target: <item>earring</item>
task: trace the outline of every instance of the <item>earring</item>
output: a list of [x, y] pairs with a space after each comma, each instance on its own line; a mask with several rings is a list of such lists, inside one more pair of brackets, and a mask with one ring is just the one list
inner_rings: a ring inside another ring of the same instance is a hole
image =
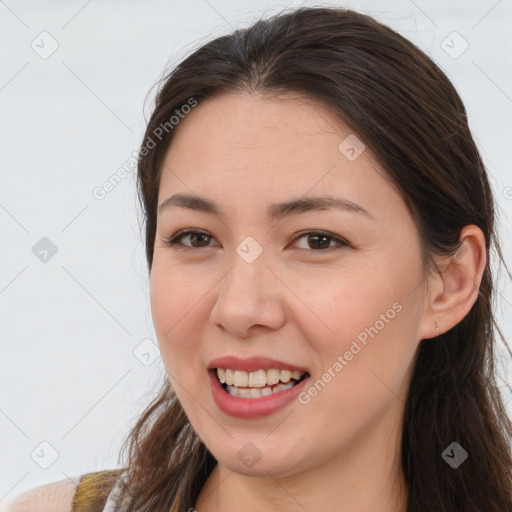
[[441, 336], [440, 335], [440, 333], [439, 328], [437, 322], [434, 324], [436, 324], [437, 334], [438, 332], [437, 337]]

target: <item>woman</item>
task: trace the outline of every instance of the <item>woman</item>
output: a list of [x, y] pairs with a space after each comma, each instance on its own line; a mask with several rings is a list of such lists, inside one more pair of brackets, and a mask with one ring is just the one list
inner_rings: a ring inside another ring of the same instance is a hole
[[123, 469], [84, 475], [73, 500], [73, 510], [174, 511], [271, 510], [415, 512], [512, 511], [512, 482], [509, 444], [512, 428], [494, 379], [493, 282], [489, 260], [492, 245], [502, 258], [494, 230], [494, 202], [485, 169], [470, 132], [462, 100], [441, 70], [413, 44], [368, 16], [344, 9], [300, 8], [207, 43], [169, 73], [162, 86], [139, 153], [138, 184], [144, 213], [153, 321], [168, 378], [126, 439]]

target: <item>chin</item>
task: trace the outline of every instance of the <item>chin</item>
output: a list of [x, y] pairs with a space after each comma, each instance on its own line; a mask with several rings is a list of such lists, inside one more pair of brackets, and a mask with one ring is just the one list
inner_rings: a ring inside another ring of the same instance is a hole
[[253, 441], [246, 440], [235, 442], [231, 440], [230, 444], [223, 449], [217, 446], [215, 451], [210, 450], [220, 464], [235, 473], [251, 477], [261, 477], [268, 478], [270, 474], [273, 478], [280, 478], [290, 476], [299, 472], [302, 465], [300, 456], [297, 452], [297, 446], [293, 446], [285, 447], [282, 443], [277, 446], [267, 440], [253, 437]]
[[250, 468], [243, 463], [235, 456], [235, 458], [227, 458], [224, 460], [219, 460], [220, 463], [231, 471], [244, 476], [256, 478], [269, 478], [269, 476], [276, 478], [282, 478], [297, 473], [297, 467], [292, 465], [289, 461], [285, 462], [276, 460], [265, 460], [261, 459]]

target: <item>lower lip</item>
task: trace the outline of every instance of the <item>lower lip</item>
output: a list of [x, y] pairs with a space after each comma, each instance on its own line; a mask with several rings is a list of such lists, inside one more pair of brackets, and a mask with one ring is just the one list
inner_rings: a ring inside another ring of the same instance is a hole
[[219, 408], [225, 413], [231, 416], [250, 419], [267, 416], [283, 408], [294, 400], [306, 386], [309, 377], [305, 378], [297, 384], [290, 388], [273, 394], [256, 398], [245, 398], [235, 397], [229, 394], [222, 386], [219, 380], [214, 372], [209, 369], [208, 373], [211, 385], [214, 400]]

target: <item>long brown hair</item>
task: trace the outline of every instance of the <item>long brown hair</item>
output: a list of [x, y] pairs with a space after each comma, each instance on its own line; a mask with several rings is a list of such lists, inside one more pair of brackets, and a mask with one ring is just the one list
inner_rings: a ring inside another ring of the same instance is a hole
[[[296, 8], [218, 38], [197, 49], [163, 78], [138, 156], [138, 194], [142, 205], [148, 268], [151, 274], [156, 225], [158, 192], [163, 159], [176, 129], [169, 120], [177, 110], [186, 113], [185, 105], [204, 100], [224, 91], [295, 93], [323, 102], [354, 132], [375, 155], [407, 205], [421, 238], [425, 268], [434, 271], [433, 256], [454, 254], [459, 245], [459, 233], [463, 227], [472, 223], [484, 231], [488, 260], [475, 305], [460, 323], [434, 340], [421, 341], [405, 407], [401, 451], [402, 468], [408, 488], [408, 512], [440, 510], [444, 512], [512, 512], [512, 486], [510, 442], [512, 427], [495, 379], [495, 328], [503, 339], [493, 314], [494, 280], [489, 263], [490, 249], [503, 262], [500, 246], [495, 231], [495, 207], [487, 173], [469, 129], [465, 107], [453, 85], [435, 63], [406, 38], [368, 16], [343, 8]], [[132, 500], [128, 511], [185, 511], [192, 508], [202, 486], [217, 462], [194, 431], [166, 377], [159, 393], [139, 418], [123, 444]], [[458, 470], [448, 466], [441, 454], [455, 440], [470, 454]]]

